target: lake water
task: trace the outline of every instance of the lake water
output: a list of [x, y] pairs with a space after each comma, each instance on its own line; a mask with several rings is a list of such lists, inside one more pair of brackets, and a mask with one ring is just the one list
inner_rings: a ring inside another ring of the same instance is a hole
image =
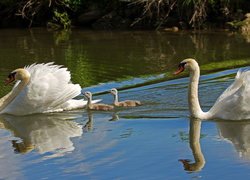
[[[95, 93], [94, 98], [99, 99], [108, 104], [112, 102], [112, 97], [107, 91], [111, 88], [115, 87], [120, 89], [120, 99], [136, 99], [142, 101], [143, 105], [132, 108], [118, 108], [110, 112], [88, 112], [84, 109], [68, 112], [22, 116], [0, 115], [0, 179], [150, 179], [248, 179], [250, 175], [250, 121], [233, 122], [223, 121], [202, 121], [189, 118], [187, 99], [187, 90], [188, 78], [169, 75], [175, 71], [179, 62], [188, 57], [196, 58], [201, 66], [202, 73], [199, 92], [201, 104], [204, 110], [208, 110], [212, 106], [216, 99], [233, 81], [235, 74], [239, 68], [248, 69], [250, 64], [250, 45], [245, 38], [238, 34], [226, 32], [204, 32], [200, 33], [186, 32], [173, 33], [169, 32], [136, 31], [132, 32], [114, 32], [75, 30], [68, 32], [50, 32], [44, 29], [19, 30], [13, 29], [1, 29], [0, 34], [0, 53], [1, 57], [0, 66], [0, 77], [3, 81], [8, 73], [14, 69], [37, 62], [48, 62], [53, 61], [69, 68], [72, 74], [72, 81], [81, 85], [84, 91], [89, 90]], [[11, 87], [2, 85], [0, 91], [1, 97], [9, 91]]]

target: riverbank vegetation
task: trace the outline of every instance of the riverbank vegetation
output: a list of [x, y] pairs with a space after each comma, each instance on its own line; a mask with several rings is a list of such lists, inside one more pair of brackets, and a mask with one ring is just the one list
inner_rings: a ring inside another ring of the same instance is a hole
[[236, 23], [236, 24], [244, 19], [244, 15], [250, 11], [250, 2], [247, 0], [22, 0], [18, 1], [12, 0], [2, 0], [0, 3], [0, 27], [29, 27], [46, 26], [52, 29], [60, 29], [58, 28], [68, 29], [73, 26], [97, 29], [164, 29], [168, 30], [189, 29], [227, 28], [230, 27], [236, 27], [229, 23], [231, 22]]

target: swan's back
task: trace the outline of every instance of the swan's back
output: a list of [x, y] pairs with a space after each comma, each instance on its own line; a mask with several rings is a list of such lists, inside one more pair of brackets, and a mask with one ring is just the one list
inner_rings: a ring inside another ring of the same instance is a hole
[[124, 100], [126, 101], [122, 101], [115, 103], [116, 106], [127, 107], [134, 107], [142, 104], [140, 103], [142, 102], [135, 100]]
[[[48, 63], [44, 64], [33, 64], [24, 68], [30, 73], [30, 82], [22, 91], [3, 111], [3, 113], [8, 113], [18, 115], [23, 115], [27, 114], [48, 112], [57, 111], [63, 110], [64, 104], [67, 104], [67, 101], [75, 97], [80, 94], [81, 90], [80, 86], [77, 84], [72, 84], [70, 80], [71, 78], [70, 72], [66, 68], [62, 68], [62, 66], [56, 65], [52, 63]], [[14, 85], [16, 86], [19, 82]]]
[[209, 112], [210, 114], [213, 118], [226, 119], [238, 120], [241, 119], [250, 119], [250, 71], [238, 71], [234, 81], [231, 86], [228, 87], [217, 100], [214, 105]]

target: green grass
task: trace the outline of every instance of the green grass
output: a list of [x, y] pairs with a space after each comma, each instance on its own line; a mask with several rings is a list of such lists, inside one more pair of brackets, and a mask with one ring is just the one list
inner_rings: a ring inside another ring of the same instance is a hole
[[199, 68], [201, 68], [201, 72], [214, 72], [227, 69], [231, 69], [241, 67], [249, 66], [250, 64], [250, 59], [245, 59], [247, 60], [231, 60], [219, 62], [215, 62], [203, 65]]
[[[220, 62], [214, 62], [207, 64], [202, 65], [200, 66], [201, 72], [202, 75], [212, 73], [229, 69], [231, 69], [243, 67], [250, 66], [250, 59], [241, 59], [239, 60], [228, 60]], [[126, 89], [134, 87], [138, 87], [147, 85], [151, 84], [165, 81], [175, 79], [186, 77], [190, 74], [187, 71], [182, 73], [178, 75], [174, 75], [173, 72], [175, 71], [169, 71], [167, 72], [166, 72], [164, 77], [163, 78], [150, 80], [140, 84], [134, 85], [129, 85], [121, 89]], [[145, 76], [143, 76], [141, 77], [145, 78]], [[151, 74], [150, 76], [152, 76]], [[177, 70], [177, 67], [176, 68]]]

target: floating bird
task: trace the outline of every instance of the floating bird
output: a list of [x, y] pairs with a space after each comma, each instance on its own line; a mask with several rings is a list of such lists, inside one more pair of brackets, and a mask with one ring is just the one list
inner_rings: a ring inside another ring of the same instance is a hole
[[114, 97], [114, 106], [127, 107], [132, 107], [136, 106], [141, 105], [141, 102], [136, 100], [130, 100], [120, 101], [119, 103], [118, 97], [118, 93], [117, 89], [113, 88], [110, 90], [111, 93]]
[[217, 100], [211, 109], [207, 112], [203, 112], [200, 106], [198, 95], [198, 88], [200, 73], [200, 69], [198, 63], [193, 59], [189, 58], [184, 60], [179, 64], [178, 69], [174, 74], [178, 74], [182, 72], [186, 69], [189, 69], [190, 73], [190, 77], [188, 97], [189, 106], [190, 112], [192, 117], [202, 119], [214, 119], [235, 120], [243, 120], [250, 119], [250, 71], [238, 71], [234, 81], [222, 94]]
[[87, 97], [87, 109], [92, 110], [101, 110], [106, 111], [113, 110], [114, 108], [114, 106], [106, 104], [92, 104], [92, 93], [88, 91], [83, 94]]
[[6, 95], [0, 99], [0, 114], [25, 115], [29, 114], [40, 113], [57, 112], [82, 108], [87, 105], [87, 101], [82, 100], [78, 100], [72, 99], [81, 94], [81, 88], [79, 84], [75, 84], [71, 83], [71, 75], [69, 71], [61, 66], [50, 63], [42, 64], [32, 64], [32, 65], [17, 69], [11, 72], [6, 80], [5, 84], [9, 84], [14, 81], [17, 80], [16, 84], [10, 92]]

